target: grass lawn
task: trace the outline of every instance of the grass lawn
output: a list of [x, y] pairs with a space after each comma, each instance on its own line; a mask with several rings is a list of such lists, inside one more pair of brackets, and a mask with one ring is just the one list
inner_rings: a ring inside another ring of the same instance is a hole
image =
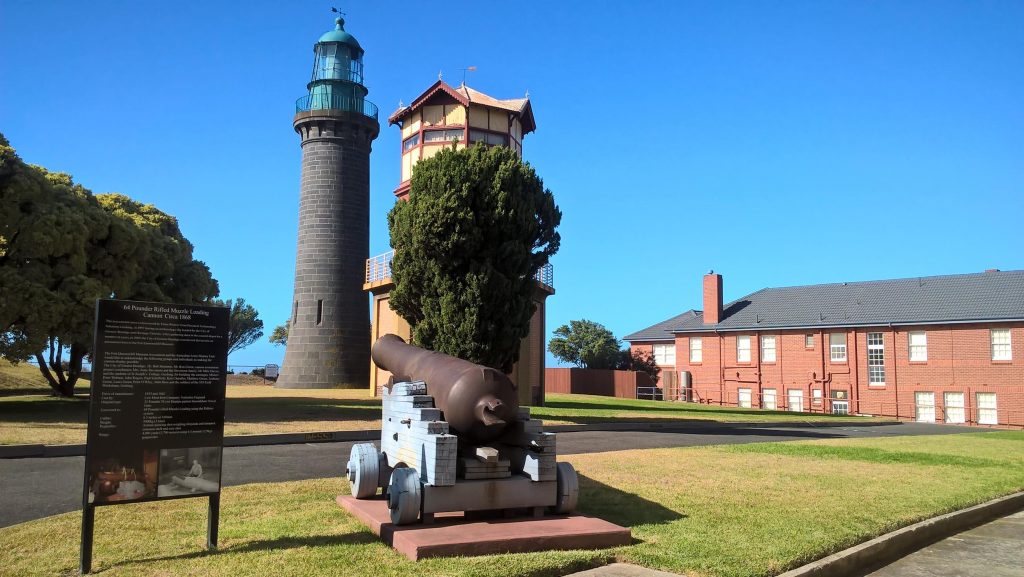
[[[581, 475], [581, 510], [632, 528], [636, 544], [609, 550], [555, 552], [410, 562], [381, 543], [365, 528], [332, 501], [336, 493], [348, 491], [342, 478], [233, 487], [223, 491], [220, 551], [204, 553], [205, 499], [99, 508], [93, 568], [111, 576], [150, 575], [243, 576], [370, 575], [499, 575], [532, 576], [559, 575], [618, 560], [679, 573], [714, 576], [771, 575], [915, 521], [1024, 489], [1024, 432], [993, 432], [948, 436], [832, 440], [616, 452], [568, 456]], [[0, 529], [1, 575], [69, 575], [76, 571], [80, 514], [67, 514]]]
[[[316, 389], [277, 389], [263, 384], [259, 377], [230, 375], [227, 395], [225, 435], [240, 435], [373, 429], [380, 427], [380, 401], [364, 390]], [[744, 409], [685, 403], [623, 399], [596, 396], [550, 394], [545, 407], [534, 408], [531, 413], [549, 425], [612, 422], [666, 422], [696, 420], [775, 423], [834, 422], [862, 422], [879, 419]], [[22, 388], [0, 396], [0, 444], [54, 444], [85, 443], [88, 398], [84, 391], [73, 399], [64, 399], [48, 396], [49, 388], [40, 388], [38, 393], [26, 394]], [[24, 375], [26, 368], [35, 371], [36, 381], [40, 381], [37, 369], [22, 365], [16, 368]]]

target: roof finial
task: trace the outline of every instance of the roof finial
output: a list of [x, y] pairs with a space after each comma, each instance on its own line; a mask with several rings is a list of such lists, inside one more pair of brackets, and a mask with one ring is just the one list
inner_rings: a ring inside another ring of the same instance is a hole
[[443, 75], [441, 70], [439, 70], [438, 75], [438, 80], [442, 80], [442, 77]]
[[529, 99], [529, 90], [527, 89], [525, 93], [525, 98], [528, 99]]

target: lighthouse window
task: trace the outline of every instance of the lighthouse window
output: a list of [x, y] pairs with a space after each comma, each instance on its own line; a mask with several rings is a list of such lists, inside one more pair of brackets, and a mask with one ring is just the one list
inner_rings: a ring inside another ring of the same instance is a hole
[[461, 141], [463, 136], [463, 130], [459, 129], [454, 130], [432, 130], [424, 132], [424, 142], [429, 143], [444, 142]]
[[407, 151], [411, 149], [419, 144], [419, 134], [415, 134], [407, 139], [403, 142], [403, 150]]

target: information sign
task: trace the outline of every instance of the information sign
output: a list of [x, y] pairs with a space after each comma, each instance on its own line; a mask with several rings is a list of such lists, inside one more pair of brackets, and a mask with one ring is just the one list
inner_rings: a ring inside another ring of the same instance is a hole
[[82, 573], [89, 573], [94, 507], [144, 501], [204, 496], [210, 498], [209, 547], [215, 547], [220, 487], [224, 421], [229, 309], [220, 307], [112, 300], [99, 300], [97, 304], [83, 498]]

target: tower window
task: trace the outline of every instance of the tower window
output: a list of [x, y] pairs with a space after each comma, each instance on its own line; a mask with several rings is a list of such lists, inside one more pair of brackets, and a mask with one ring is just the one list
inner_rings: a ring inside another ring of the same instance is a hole
[[318, 298], [317, 302], [316, 325], [321, 325], [323, 318], [323, 300]]
[[455, 141], [462, 141], [464, 132], [462, 129], [456, 129], [454, 130], [430, 130], [424, 132], [424, 143], [450, 142]]
[[297, 321], [298, 307], [299, 304], [297, 300], [294, 302], [293, 311], [292, 322], [294, 325]]
[[403, 143], [403, 150], [407, 151], [418, 145], [420, 141], [420, 137], [418, 133], [413, 135], [406, 139]]
[[477, 130], [470, 130], [469, 139], [471, 143], [482, 142], [488, 145], [495, 145], [508, 146], [508, 135]]

